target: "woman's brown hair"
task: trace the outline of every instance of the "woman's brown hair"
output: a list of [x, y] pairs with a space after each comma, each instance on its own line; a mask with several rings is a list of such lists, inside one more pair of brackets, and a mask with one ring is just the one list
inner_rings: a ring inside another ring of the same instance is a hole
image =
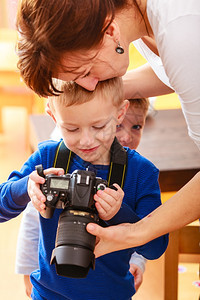
[[[88, 49], [100, 45], [106, 30], [114, 18], [116, 10], [122, 8], [127, 4], [127, 0], [37, 0], [21, 0], [18, 10], [17, 21], [17, 27], [19, 34], [19, 39], [17, 47], [18, 55], [19, 59], [18, 66], [21, 75], [26, 84], [40, 96], [58, 95], [60, 91], [53, 85], [52, 77], [59, 65], [61, 54], [72, 51], [83, 49]], [[136, 0], [132, 2], [139, 8]]]

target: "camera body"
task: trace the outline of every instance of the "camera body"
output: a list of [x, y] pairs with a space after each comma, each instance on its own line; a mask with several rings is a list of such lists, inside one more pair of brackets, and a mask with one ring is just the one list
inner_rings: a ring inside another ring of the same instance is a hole
[[46, 201], [45, 203], [47, 208], [45, 212], [42, 216], [45, 218], [51, 218], [56, 207], [61, 209], [68, 208], [78, 210], [82, 210], [90, 212], [96, 213], [96, 210], [94, 204], [93, 196], [99, 189], [104, 190], [107, 185], [107, 181], [95, 176], [95, 173], [91, 171], [80, 170], [76, 170], [71, 174], [67, 174], [59, 176], [51, 174], [45, 176], [45, 183], [41, 186], [41, 190], [46, 197]]
[[46, 197], [46, 211], [41, 215], [45, 218], [52, 218], [55, 208], [63, 209], [59, 218], [56, 239], [55, 248], [52, 253], [51, 264], [55, 263], [56, 267], [56, 271], [58, 275], [74, 278], [85, 278], [87, 275], [90, 268], [95, 269], [95, 257], [93, 252], [95, 245], [96, 237], [87, 232], [86, 227], [88, 223], [99, 223], [98, 213], [95, 207], [94, 195], [99, 189], [104, 190], [107, 186], [107, 181], [101, 178], [96, 176], [94, 172], [85, 170], [76, 170], [71, 174], [66, 174], [61, 176], [53, 175], [55, 174], [44, 175], [42, 165], [35, 167], [39, 175], [45, 178], [45, 183], [40, 186], [41, 190]]

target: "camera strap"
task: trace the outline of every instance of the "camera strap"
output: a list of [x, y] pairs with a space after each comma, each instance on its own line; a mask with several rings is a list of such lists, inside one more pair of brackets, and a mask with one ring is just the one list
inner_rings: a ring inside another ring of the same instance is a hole
[[[123, 147], [118, 141], [116, 137], [115, 138], [111, 147], [111, 157], [108, 175], [107, 182], [108, 180], [108, 186], [110, 186], [114, 183], [117, 183], [122, 189], [124, 184], [126, 174], [127, 160], [127, 153], [125, 149]], [[65, 145], [63, 139], [59, 144], [56, 151], [53, 167], [58, 168], [62, 168], [64, 169], [67, 174], [69, 169], [69, 168], [73, 154], [73, 152], [68, 149]]]
[[53, 167], [56, 168], [63, 168], [65, 171], [65, 173], [68, 173], [69, 168], [71, 160], [71, 157], [73, 152], [66, 147], [63, 140], [62, 139], [58, 146], [56, 152], [55, 156], [54, 161]]
[[116, 183], [123, 189], [125, 179], [127, 163], [127, 157], [128, 155], [126, 151], [123, 146], [119, 143], [116, 137], [115, 138], [111, 147], [111, 157], [110, 164], [107, 181], [108, 181], [108, 186], [113, 185], [111, 184]]

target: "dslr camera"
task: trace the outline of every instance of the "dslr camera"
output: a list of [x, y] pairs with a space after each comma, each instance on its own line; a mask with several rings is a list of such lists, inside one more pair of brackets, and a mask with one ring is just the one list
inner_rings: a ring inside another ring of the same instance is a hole
[[45, 218], [52, 218], [55, 208], [63, 209], [59, 218], [56, 238], [55, 247], [52, 253], [50, 264], [55, 264], [57, 274], [62, 276], [74, 278], [85, 278], [87, 275], [90, 268], [95, 269], [95, 257], [93, 252], [95, 245], [96, 237], [87, 232], [86, 225], [91, 222], [99, 224], [99, 220], [93, 197], [98, 190], [104, 190], [107, 186], [107, 181], [101, 178], [96, 176], [94, 172], [85, 170], [76, 170], [71, 174], [66, 174], [61, 176], [53, 175], [55, 174], [44, 175], [42, 165], [36, 166], [37, 174], [45, 178], [45, 183], [40, 186], [41, 190], [46, 197], [46, 211], [41, 215]]

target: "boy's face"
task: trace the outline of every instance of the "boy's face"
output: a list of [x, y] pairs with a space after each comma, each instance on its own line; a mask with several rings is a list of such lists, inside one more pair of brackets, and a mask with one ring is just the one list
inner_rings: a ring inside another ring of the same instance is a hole
[[116, 135], [119, 141], [123, 146], [127, 146], [131, 149], [136, 149], [138, 146], [140, 142], [144, 127], [145, 123], [146, 113], [142, 108], [136, 107], [133, 105], [131, 105], [128, 110], [126, 115], [122, 123], [118, 126]]
[[110, 148], [116, 134], [116, 125], [121, 123], [126, 112], [126, 104], [119, 108], [115, 107], [110, 99], [100, 99], [101, 96], [96, 95], [95, 98], [88, 102], [78, 105], [74, 105], [67, 107], [63, 105], [59, 104], [59, 100], [54, 102], [54, 108], [53, 115], [60, 130], [64, 141], [67, 147], [83, 159], [93, 164], [110, 164]]

